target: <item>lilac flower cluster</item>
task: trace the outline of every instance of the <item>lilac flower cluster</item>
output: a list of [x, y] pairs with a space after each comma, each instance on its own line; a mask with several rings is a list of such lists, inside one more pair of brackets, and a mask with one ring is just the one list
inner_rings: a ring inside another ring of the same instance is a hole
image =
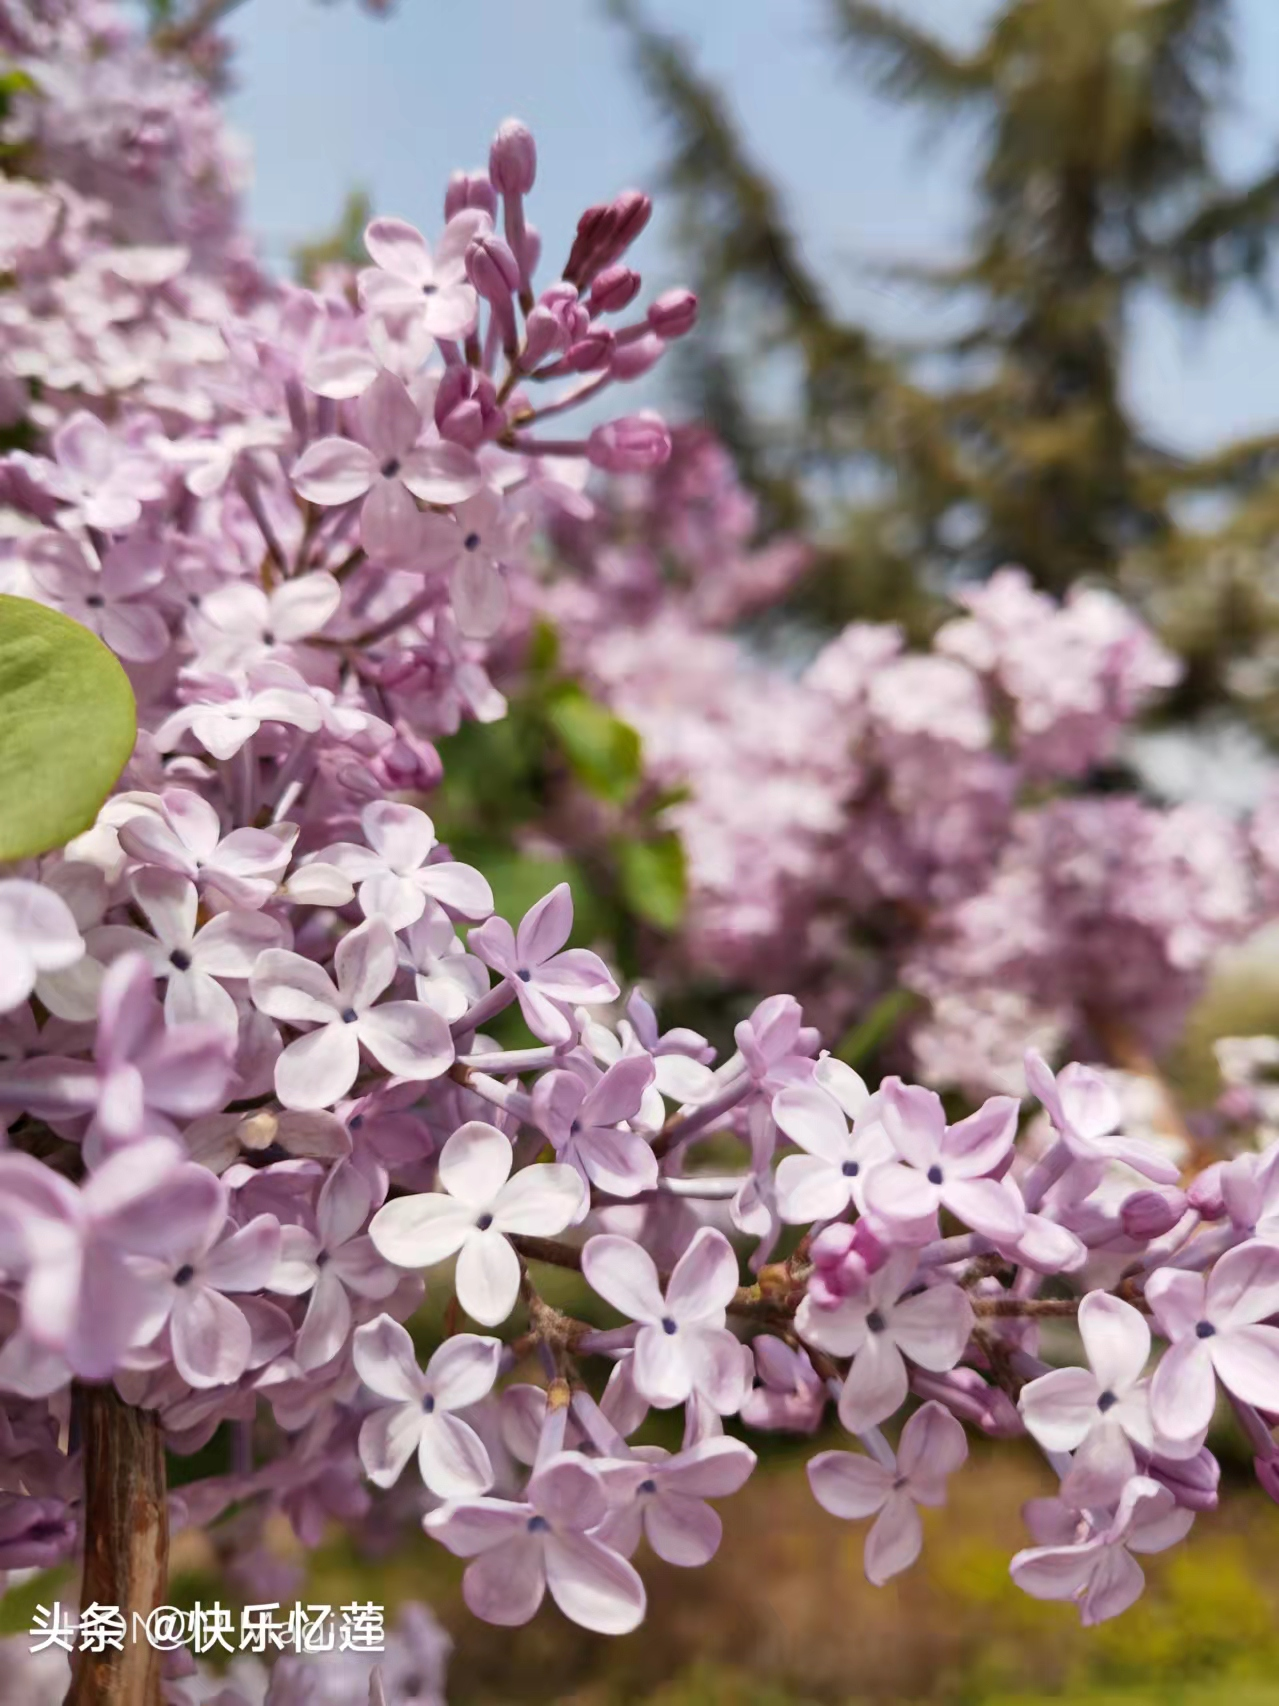
[[554, 516], [553, 534], [570, 572], [532, 594], [560, 629], [571, 664], [641, 735], [652, 782], [686, 794], [667, 814], [685, 846], [692, 900], [668, 973], [795, 991], [828, 1030], [843, 1029], [885, 991], [903, 988], [918, 1000], [907, 1058], [926, 1081], [976, 1094], [1017, 1087], [1025, 1042], [1105, 1059], [1107, 1031], [1120, 1022], [1145, 1049], [1160, 1050], [1175, 1038], [1217, 952], [1275, 914], [1273, 804], [1264, 805], [1250, 825], [1198, 804], [1164, 808], [1131, 791], [1096, 790], [1091, 777], [1120, 758], [1135, 717], [1176, 680], [1176, 661], [1111, 593], [1079, 587], [1058, 604], [1011, 567], [959, 596], [963, 611], [940, 626], [928, 651], [911, 650], [895, 625], [852, 623], [799, 669], [763, 656], [731, 628], [744, 616], [776, 605], [806, 562], [798, 541], [751, 548], [757, 518], [716, 445], [694, 434], [677, 439], [672, 464], [583, 515], [577, 500]]
[[[921, 1520], [966, 1456], [966, 1430], [1036, 1441], [1061, 1488], [1028, 1512], [1033, 1541], [1011, 1568], [1028, 1593], [1076, 1601], [1086, 1622], [1121, 1612], [1142, 1589], [1136, 1555], [1171, 1545], [1216, 1498], [1218, 1466], [1204, 1443], [1220, 1391], [1248, 1431], [1263, 1486], [1279, 1497], [1279, 1149], [1244, 1153], [1183, 1188], [1167, 1152], [1122, 1132], [1119, 1106], [1097, 1072], [1026, 1057], [1027, 1086], [1047, 1116], [1018, 1146], [1019, 1100], [999, 1094], [953, 1123], [934, 1091], [888, 1078], [874, 1090], [827, 1052], [793, 996], [770, 995], [738, 1024], [727, 1059], [691, 1030], [671, 1029], [589, 949], [571, 945], [573, 902], [561, 884], [514, 925], [496, 915], [485, 874], [453, 859], [417, 800], [439, 779], [437, 736], [504, 709], [487, 671], [528, 520], [575, 490], [557, 457], [623, 472], [662, 462], [667, 430], [642, 413], [557, 441], [532, 431], [543, 418], [643, 372], [692, 321], [693, 301], [677, 292], [621, 324], [641, 285], [624, 258], [649, 213], [635, 193], [584, 213], [558, 281], [534, 288], [539, 242], [524, 212], [536, 169], [532, 137], [514, 122], [498, 132], [488, 171], [452, 180], [438, 243], [395, 219], [374, 220], [355, 300], [273, 287], [221, 322], [218, 360], [188, 367], [167, 401], [49, 394], [48, 442], [0, 462], [8, 526], [0, 580], [92, 627], [130, 668], [142, 726], [131, 767], [89, 832], [0, 878], [0, 1571], [49, 1567], [89, 1541], [75, 1429], [84, 1389], [107, 1382], [182, 1454], [225, 1436], [233, 1467], [170, 1493], [169, 1523], [227, 1535], [241, 1582], [271, 1576], [266, 1521], [281, 1512], [310, 1547], [333, 1519], [371, 1534], [405, 1516], [463, 1560], [466, 1604], [494, 1624], [526, 1623], [547, 1597], [580, 1626], [616, 1635], [643, 1620], [642, 1547], [683, 1568], [707, 1563], [722, 1541], [717, 1503], [743, 1487], [756, 1455], [725, 1423], [812, 1435], [833, 1415], [854, 1443], [811, 1459], [813, 1494], [838, 1518], [869, 1519], [867, 1574], [883, 1582], [918, 1557]], [[925, 821], [928, 786], [955, 786], [1006, 815], [1009, 765], [1070, 771], [1097, 755], [1166, 666], [1114, 608], [1079, 599], [1041, 619], [1112, 640], [1080, 639], [1075, 683], [1041, 684], [1003, 610], [1030, 595], [1006, 578], [925, 658], [903, 656], [895, 634], [852, 629], [794, 690], [884, 755], [860, 783], [866, 871], [945, 903], [972, 832]], [[250, 1700], [319, 1701], [327, 1684], [284, 1664]], [[444, 1301], [444, 1334], [423, 1365], [408, 1325], [426, 1296]], [[988, 700], [996, 682], [1015, 707], [1016, 761], [995, 752]], [[38, 239], [15, 255], [15, 294], [39, 294], [52, 260]], [[650, 1410], [684, 1412], [678, 1451], [636, 1442]], [[1087, 1366], [1064, 1365], [1046, 1324], [1077, 1320]], [[572, 1314], [538, 1289], [549, 1266], [579, 1275]], [[990, 785], [934, 770], [941, 743]], [[1192, 933], [1193, 906], [1180, 903], [1149, 928]], [[501, 1047], [491, 1027], [517, 1013], [529, 1040]], [[866, 831], [872, 789], [888, 800], [878, 841]], [[370, 1697], [397, 1700], [389, 1673]]]

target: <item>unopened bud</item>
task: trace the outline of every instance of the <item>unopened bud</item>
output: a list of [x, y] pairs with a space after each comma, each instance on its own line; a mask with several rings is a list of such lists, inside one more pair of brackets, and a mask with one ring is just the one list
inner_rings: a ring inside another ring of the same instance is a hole
[[641, 275], [627, 266], [619, 263], [605, 268], [596, 278], [590, 293], [588, 305], [593, 314], [621, 312], [632, 302], [641, 288]]
[[468, 367], [454, 366], [446, 369], [437, 388], [434, 404], [434, 418], [441, 437], [471, 449], [496, 436], [504, 424], [505, 414], [497, 401], [495, 388], [489, 376]]
[[647, 314], [648, 324], [655, 333], [666, 341], [672, 341], [686, 335], [696, 323], [698, 311], [698, 298], [693, 291], [686, 289], [673, 289], [662, 294], [650, 305]]
[[1254, 1469], [1259, 1485], [1273, 1503], [1279, 1504], [1279, 1453], [1266, 1457], [1257, 1456], [1254, 1460]]
[[1143, 1472], [1168, 1488], [1182, 1507], [1197, 1511], [1213, 1510], [1217, 1506], [1220, 1468], [1216, 1459], [1206, 1447], [1202, 1447], [1192, 1458], [1177, 1460], [1153, 1454]]
[[611, 376], [621, 382], [631, 381], [650, 371], [665, 354], [666, 346], [664, 341], [654, 334], [647, 334], [635, 341], [619, 345], [614, 352], [610, 367]]
[[468, 279], [481, 297], [494, 305], [504, 305], [510, 302], [512, 295], [519, 287], [519, 267], [514, 255], [505, 242], [492, 233], [484, 233], [472, 239], [466, 250], [465, 263]]
[[495, 218], [497, 207], [497, 196], [487, 175], [479, 171], [455, 171], [449, 178], [445, 196], [444, 213], [446, 221], [469, 209], [478, 210], [488, 215], [490, 219]]
[[1187, 1199], [1184, 1193], [1174, 1188], [1163, 1190], [1144, 1188], [1131, 1193], [1124, 1201], [1120, 1210], [1120, 1220], [1126, 1237], [1143, 1242], [1161, 1237], [1175, 1226], [1182, 1218], [1187, 1208]]
[[643, 411], [635, 415], [623, 417], [594, 428], [588, 440], [587, 455], [592, 465], [603, 470], [616, 473], [647, 472], [669, 461], [672, 446], [670, 433], [661, 417], [652, 411]]
[[615, 335], [608, 327], [592, 327], [586, 334], [569, 348], [564, 359], [565, 366], [573, 372], [592, 372], [608, 367], [612, 359], [615, 346]]
[[1226, 1207], [1222, 1191], [1222, 1181], [1223, 1163], [1217, 1162], [1204, 1169], [1189, 1186], [1187, 1197], [1189, 1205], [1206, 1220], [1218, 1220], [1226, 1214]]
[[537, 161], [536, 145], [532, 134], [522, 122], [514, 118], [504, 121], [498, 130], [491, 146], [489, 160], [489, 176], [494, 187], [502, 195], [524, 196], [530, 192], [535, 181]]
[[437, 787], [443, 778], [444, 768], [437, 750], [431, 742], [401, 726], [397, 731], [396, 738], [378, 752], [372, 762], [375, 773], [387, 790], [427, 792]]

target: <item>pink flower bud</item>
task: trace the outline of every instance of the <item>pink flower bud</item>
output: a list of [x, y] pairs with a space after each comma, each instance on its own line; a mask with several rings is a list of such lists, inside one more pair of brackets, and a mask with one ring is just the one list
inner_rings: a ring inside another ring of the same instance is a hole
[[1226, 1214], [1226, 1208], [1221, 1187], [1223, 1163], [1217, 1162], [1204, 1169], [1191, 1184], [1187, 1193], [1188, 1204], [1206, 1220], [1218, 1220]]
[[1163, 1190], [1147, 1188], [1132, 1192], [1124, 1201], [1120, 1210], [1121, 1223], [1126, 1237], [1143, 1242], [1161, 1237], [1180, 1221], [1186, 1210], [1187, 1200], [1184, 1193], [1174, 1188]]
[[524, 196], [530, 192], [535, 181], [537, 161], [536, 145], [532, 134], [522, 122], [514, 118], [504, 121], [498, 130], [491, 146], [489, 158], [489, 176], [494, 187], [503, 196]]
[[490, 232], [474, 238], [467, 247], [465, 261], [467, 276], [479, 295], [490, 303], [501, 305], [509, 304], [512, 294], [519, 289], [519, 267], [514, 255], [506, 243]]
[[585, 335], [570, 347], [565, 357], [565, 365], [573, 372], [586, 372], [597, 371], [610, 365], [615, 347], [615, 334], [607, 327], [592, 327]]
[[1259, 1456], [1254, 1459], [1254, 1470], [1259, 1484], [1268, 1497], [1279, 1505], [1279, 1451], [1275, 1455], [1264, 1457]]
[[542, 242], [540, 234], [535, 227], [526, 226], [519, 235], [518, 244], [514, 246], [525, 278], [530, 278], [536, 272], [542, 249]]
[[545, 291], [527, 317], [525, 331], [525, 348], [521, 363], [525, 370], [532, 370], [547, 356], [566, 349], [585, 334], [589, 327], [589, 316], [573, 285], [558, 282]]
[[1220, 1469], [1216, 1459], [1206, 1447], [1201, 1447], [1196, 1456], [1183, 1460], [1175, 1460], [1155, 1455], [1151, 1457], [1144, 1472], [1168, 1488], [1182, 1507], [1198, 1511], [1212, 1510], [1217, 1507]]
[[653, 334], [648, 334], [632, 342], [619, 345], [614, 352], [610, 367], [612, 377], [621, 382], [634, 380], [652, 369], [665, 353], [666, 345], [661, 338]]
[[491, 218], [495, 217], [497, 208], [497, 196], [486, 174], [478, 171], [471, 172], [455, 171], [450, 177], [446, 191], [444, 207], [445, 220], [450, 220], [457, 214], [468, 209], [483, 211]]
[[659, 296], [648, 308], [647, 317], [650, 328], [666, 341], [672, 341], [686, 335], [696, 323], [698, 308], [698, 299], [693, 291], [686, 289], [672, 289]]
[[431, 742], [401, 726], [397, 731], [396, 738], [378, 752], [372, 762], [372, 767], [387, 789], [428, 792], [438, 786], [443, 777], [444, 767], [437, 750]]
[[597, 277], [591, 290], [588, 305], [593, 314], [621, 312], [633, 301], [641, 286], [641, 275], [621, 263], [606, 267]]
[[672, 446], [670, 434], [662, 418], [653, 411], [643, 411], [637, 414], [620, 418], [597, 427], [591, 432], [587, 446], [588, 458], [593, 466], [613, 473], [646, 472], [669, 461]]
[[486, 440], [496, 437], [505, 423], [505, 414], [497, 402], [495, 386], [488, 376], [468, 367], [454, 366], [445, 370], [436, 393], [434, 405], [434, 417], [441, 437], [473, 449]]

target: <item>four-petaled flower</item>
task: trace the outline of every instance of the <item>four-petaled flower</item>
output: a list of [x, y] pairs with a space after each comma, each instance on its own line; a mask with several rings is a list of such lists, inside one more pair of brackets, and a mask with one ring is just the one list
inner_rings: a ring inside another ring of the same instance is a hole
[[513, 1152], [508, 1137], [483, 1121], [469, 1121], [451, 1134], [440, 1153], [437, 1175], [443, 1190], [399, 1197], [379, 1208], [369, 1228], [373, 1243], [385, 1260], [407, 1268], [429, 1267], [456, 1255], [455, 1287], [460, 1304], [474, 1320], [488, 1327], [508, 1318], [519, 1294], [520, 1264], [509, 1235], [553, 1236], [563, 1231], [579, 1213], [584, 1198], [580, 1179], [571, 1168], [557, 1164], [536, 1164], [511, 1175]]
[[486, 919], [493, 910], [493, 895], [487, 880], [473, 867], [447, 859], [432, 861], [430, 856], [438, 844], [430, 816], [415, 807], [392, 801], [377, 801], [366, 807], [360, 816], [365, 845], [347, 842], [332, 844], [317, 855], [319, 861], [343, 871], [357, 886], [359, 905], [366, 918], [380, 917], [396, 932], [418, 921], [433, 901], [464, 920]]
[[511, 984], [529, 1028], [546, 1043], [566, 1043], [574, 1037], [574, 1026], [569, 1014], [575, 1005], [614, 1001], [620, 992], [602, 960], [589, 950], [563, 949], [574, 923], [572, 898], [568, 883], [560, 883], [529, 910], [515, 932], [507, 921], [496, 915], [468, 934], [468, 949]]
[[533, 1618], [547, 1590], [566, 1617], [586, 1628], [603, 1634], [623, 1634], [639, 1626], [646, 1607], [645, 1587], [631, 1564], [593, 1536], [609, 1512], [606, 1489], [598, 1471], [577, 1454], [562, 1453], [534, 1472], [522, 1502], [491, 1498], [449, 1502], [423, 1519], [424, 1528], [456, 1555], [472, 1559], [463, 1576], [463, 1599], [475, 1615], [496, 1625], [519, 1626]]
[[292, 470], [293, 484], [303, 497], [321, 506], [345, 505], [363, 497], [359, 531], [364, 550], [375, 560], [409, 563], [422, 544], [421, 517], [415, 500], [450, 505], [474, 495], [482, 486], [482, 473], [474, 454], [460, 445], [442, 440], [420, 445], [425, 420], [402, 380], [384, 370], [356, 402], [359, 440], [328, 436], [315, 441], [305, 449]]
[[397, 1481], [410, 1457], [416, 1452], [422, 1480], [431, 1492], [444, 1499], [473, 1498], [486, 1492], [493, 1483], [493, 1470], [486, 1447], [474, 1429], [454, 1412], [468, 1408], [489, 1394], [497, 1375], [502, 1346], [498, 1339], [460, 1333], [443, 1341], [422, 1372], [418, 1365], [410, 1336], [402, 1325], [384, 1314], [356, 1330], [353, 1341], [354, 1366], [367, 1387], [387, 1403], [370, 1412], [361, 1425], [358, 1448], [366, 1472], [375, 1485], [388, 1488]]
[[1019, 1238], [1026, 1220], [1019, 1196], [990, 1175], [1008, 1158], [1015, 1137], [1019, 1107], [1015, 1097], [993, 1096], [977, 1112], [956, 1124], [948, 1125], [940, 1098], [932, 1091], [889, 1078], [879, 1090], [880, 1118], [899, 1159], [875, 1168], [866, 1183], [865, 1198], [869, 1211], [889, 1224], [901, 1240], [924, 1243], [937, 1235], [937, 1213], [943, 1206], [970, 1228], [998, 1242]]
[[361, 1046], [390, 1073], [410, 1080], [430, 1080], [447, 1070], [455, 1055], [447, 1026], [437, 1013], [420, 1002], [395, 1001], [374, 1005], [395, 978], [398, 962], [395, 938], [383, 920], [374, 917], [350, 932], [337, 945], [334, 960], [336, 985], [318, 964], [286, 949], [269, 949], [258, 958], [250, 983], [251, 997], [259, 1010], [290, 1025], [316, 1027], [286, 1046], [275, 1065], [275, 1086], [285, 1107], [305, 1110], [331, 1106], [350, 1091], [359, 1071]]
[[910, 1383], [905, 1358], [930, 1372], [939, 1373], [954, 1367], [965, 1349], [974, 1321], [972, 1307], [964, 1291], [947, 1281], [904, 1296], [915, 1270], [915, 1254], [907, 1251], [897, 1253], [869, 1277], [865, 1292], [842, 1299], [835, 1307], [819, 1308], [806, 1296], [796, 1314], [796, 1329], [805, 1342], [832, 1355], [853, 1358], [839, 1401], [839, 1418], [848, 1431], [856, 1433], [885, 1420], [904, 1403]]
[[1239, 1400], [1279, 1414], [1279, 1327], [1263, 1324], [1279, 1313], [1279, 1246], [1253, 1239], [1222, 1255], [1207, 1277], [1184, 1269], [1160, 1268], [1150, 1275], [1144, 1290], [1158, 1325], [1171, 1344], [1151, 1378], [1152, 1419], [1160, 1433], [1174, 1440], [1189, 1440], [1204, 1433], [1212, 1418], [1217, 1378]]
[[817, 1502], [830, 1513], [845, 1520], [876, 1516], [866, 1541], [864, 1559], [866, 1576], [877, 1587], [914, 1564], [923, 1545], [919, 1505], [939, 1506], [945, 1503], [946, 1481], [967, 1458], [967, 1443], [962, 1424], [938, 1402], [928, 1401], [906, 1422], [892, 1467], [861, 1454], [834, 1450], [818, 1454], [807, 1464], [808, 1479]]
[[726, 1327], [726, 1310], [737, 1289], [738, 1263], [729, 1241], [715, 1228], [702, 1227], [673, 1268], [664, 1295], [658, 1272], [648, 1252], [628, 1238], [602, 1233], [589, 1239], [582, 1250], [582, 1271], [589, 1284], [605, 1301], [641, 1326], [635, 1340], [632, 1372], [637, 1391], [657, 1408], [669, 1408], [688, 1400], [695, 1391], [722, 1415], [736, 1412], [745, 1396], [747, 1381], [740, 1342]]
[[1194, 1511], [1177, 1505], [1171, 1492], [1150, 1478], [1138, 1476], [1128, 1482], [1112, 1515], [1083, 1515], [1057, 1499], [1030, 1500], [1024, 1514], [1039, 1545], [1017, 1552], [1010, 1565], [1011, 1576], [1024, 1591], [1036, 1598], [1075, 1601], [1086, 1627], [1123, 1613], [1138, 1599], [1144, 1586], [1144, 1574], [1131, 1553], [1157, 1553], [1182, 1540], [1194, 1522]]

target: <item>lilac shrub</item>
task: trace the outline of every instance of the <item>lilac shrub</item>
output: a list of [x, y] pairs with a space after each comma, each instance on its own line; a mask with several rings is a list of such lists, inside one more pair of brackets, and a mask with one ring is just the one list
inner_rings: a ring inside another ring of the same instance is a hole
[[583, 507], [578, 494], [555, 494], [551, 533], [565, 571], [530, 591], [533, 606], [555, 621], [569, 665], [641, 734], [650, 784], [685, 793], [664, 815], [685, 846], [690, 899], [680, 933], [657, 967], [674, 987], [691, 976], [737, 989], [791, 990], [835, 1037], [882, 998], [904, 995], [912, 1010], [898, 1056], [930, 1083], [977, 1095], [1020, 1087], [1024, 1046], [1114, 1059], [1114, 1031], [1126, 1032], [1130, 1048], [1160, 1053], [1175, 1039], [1217, 953], [1275, 914], [1273, 802], [1243, 823], [1204, 805], [1160, 806], [1110, 777], [1137, 717], [1177, 680], [1178, 665], [1140, 621], [1106, 590], [1079, 586], [1058, 603], [1012, 567], [961, 593], [926, 650], [912, 649], [894, 624], [852, 623], [800, 665], [770, 657], [741, 633], [743, 620], [776, 612], [811, 555], [797, 539], [753, 544], [758, 518], [724, 451], [702, 432], [679, 432], [669, 465]]
[[[418, 802], [440, 777], [437, 738], [504, 709], [489, 672], [525, 535], [548, 501], [573, 502], [577, 464], [643, 472], [668, 454], [667, 429], [644, 412], [554, 438], [540, 424], [648, 369], [695, 311], [677, 294], [632, 311], [640, 284], [624, 261], [650, 210], [636, 192], [586, 211], [555, 281], [536, 284], [541, 244], [525, 213], [537, 166], [532, 137], [512, 121], [496, 137], [488, 171], [453, 178], [435, 241], [394, 218], [373, 221], [355, 299], [255, 282], [242, 301], [187, 239], [130, 299], [131, 382], [107, 393], [90, 364], [23, 394], [37, 442], [4, 458], [3, 589], [93, 624], [130, 669], [141, 732], [121, 784], [86, 832], [0, 877], [0, 1570], [42, 1570], [100, 1545], [80, 1432], [96, 1394], [157, 1430], [177, 1458], [224, 1440], [230, 1465], [169, 1492], [167, 1523], [220, 1536], [249, 1597], [279, 1589], [265, 1526], [280, 1515], [311, 1548], [334, 1520], [371, 1540], [411, 1521], [462, 1560], [465, 1603], [493, 1624], [525, 1623], [547, 1597], [583, 1628], [620, 1635], [644, 1619], [643, 1547], [684, 1568], [706, 1564], [722, 1541], [720, 1510], [756, 1464], [738, 1429], [848, 1435], [809, 1464], [814, 1497], [839, 1520], [868, 1521], [866, 1573], [878, 1583], [910, 1566], [974, 1432], [1035, 1442], [1061, 1489], [1033, 1506], [1012, 1577], [1031, 1595], [1075, 1601], [1086, 1623], [1119, 1614], [1141, 1593], [1140, 1555], [1174, 1544], [1216, 1500], [1218, 1467], [1204, 1440], [1219, 1402], [1239, 1416], [1268, 1491], [1279, 1485], [1279, 1249], [1271, 1203], [1279, 1149], [1241, 1154], [1183, 1189], [1167, 1148], [1130, 1134], [1104, 1077], [1026, 1056], [1033, 1117], [1005, 1093], [952, 1120], [934, 1091], [890, 1077], [873, 1089], [826, 1051], [793, 996], [769, 995], [740, 1022], [726, 1059], [690, 1029], [662, 1030], [651, 1005], [572, 938], [573, 899], [561, 884], [516, 922], [497, 917], [485, 874], [453, 859]], [[843, 715], [894, 749], [902, 785], [922, 790], [943, 736], [970, 767], [953, 785], [1007, 812], [1008, 767], [1077, 769], [1166, 670], [1162, 657], [1112, 606], [1034, 607], [1043, 621], [1115, 634], [1104, 692], [1047, 685], [1066, 710], [1038, 714], [1036, 671], [995, 616], [1031, 596], [1004, 578], [921, 660], [878, 630], [844, 635]], [[443, 1639], [423, 1611], [409, 1612], [374, 1675], [356, 1655], [237, 1668], [216, 1697], [225, 1704], [438, 1698]], [[65, 253], [66, 223], [33, 224], [12, 257], [11, 323], [48, 364], [62, 320], [41, 306], [120, 246], [93, 214]], [[880, 871], [963, 905], [972, 843], [885, 807]], [[23, 191], [75, 207], [77, 75], [41, 83], [47, 176]], [[1187, 935], [1187, 964], [1233, 910], [1191, 905], [1191, 880], [1146, 927]], [[76, 64], [95, 8], [29, 32], [26, 49]], [[997, 676], [1014, 707], [1016, 761], [993, 750], [984, 695]], [[793, 690], [814, 705], [814, 751], [834, 702], [829, 655]], [[167, 1662], [167, 1698], [194, 1702], [214, 1686], [181, 1654]], [[423, 1362], [409, 1327], [427, 1297], [443, 1305], [444, 1337]], [[637, 1439], [651, 1409], [682, 1417], [676, 1452]], [[1063, 1368], [1044, 1324], [1078, 1322], [1084, 1361]], [[184, 355], [173, 338], [201, 295], [217, 305]], [[548, 1267], [577, 1275], [571, 1305], [543, 1297]], [[165, 172], [145, 158], [131, 167], [156, 195]], [[1079, 675], [1097, 685], [1091, 639]]]

